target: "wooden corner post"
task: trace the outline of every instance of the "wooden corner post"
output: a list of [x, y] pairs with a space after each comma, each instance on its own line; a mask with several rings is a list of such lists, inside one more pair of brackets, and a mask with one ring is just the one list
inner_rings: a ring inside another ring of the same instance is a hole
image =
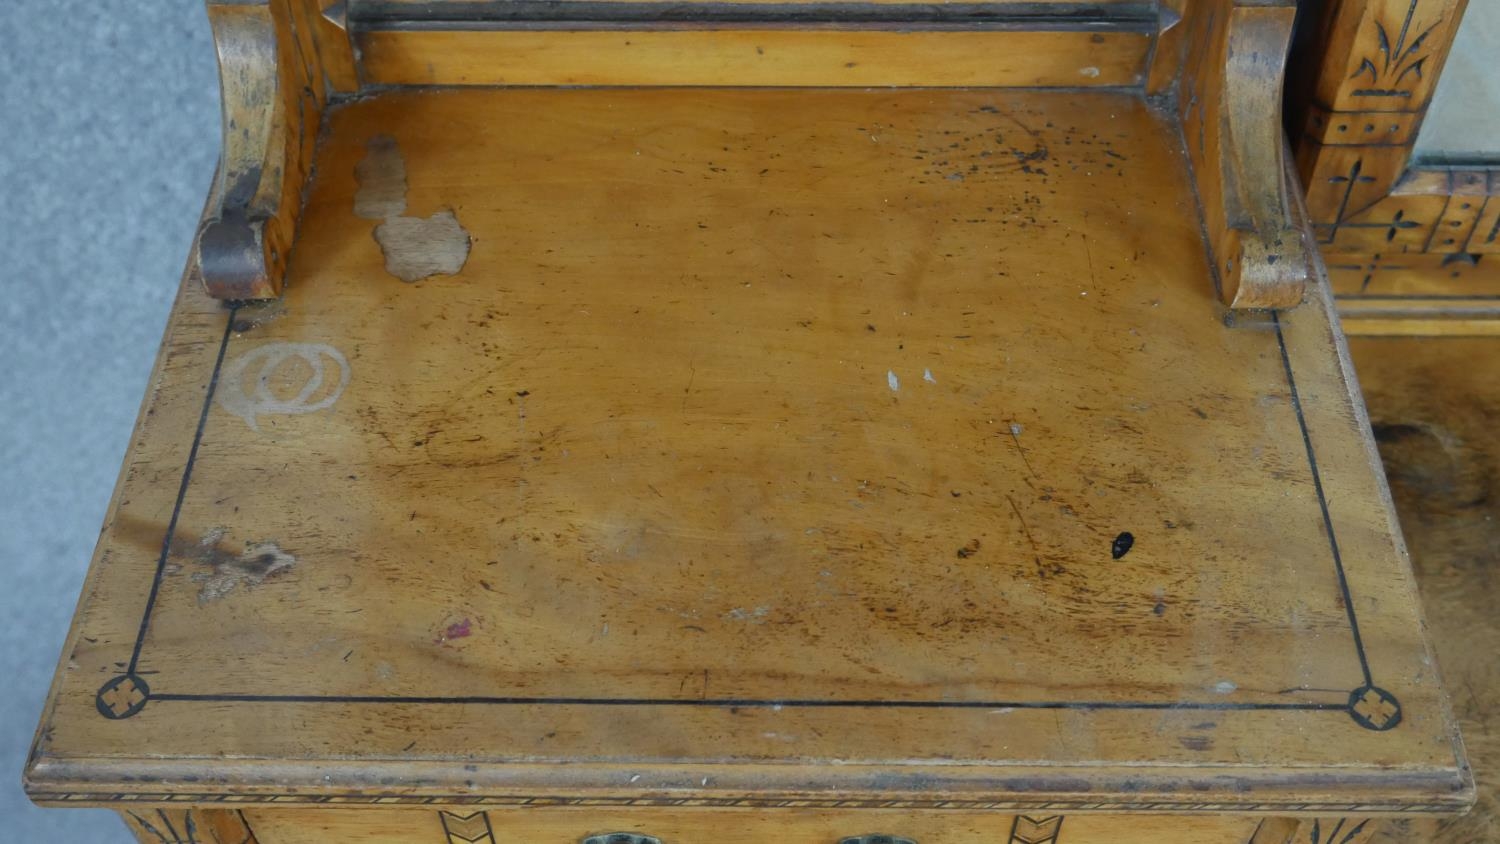
[[1449, 162], [1416, 154], [1417, 138], [1468, 6], [1467, 0], [1345, 0], [1327, 5], [1322, 14], [1310, 21], [1306, 52], [1300, 56], [1299, 96], [1290, 109], [1290, 124], [1297, 132], [1297, 165], [1307, 194], [1310, 219], [1347, 327], [1364, 332], [1404, 331], [1493, 332], [1497, 314], [1495, 295], [1500, 289], [1500, 169], [1484, 161]]
[[304, 185], [308, 179], [321, 113], [330, 92], [352, 86], [352, 65], [325, 72], [325, 58], [333, 51], [318, 40], [327, 37], [317, 26], [324, 19], [315, 0], [208, 0], [207, 9], [219, 60], [223, 121], [223, 152], [208, 211], [197, 237], [196, 256], [207, 291], [216, 298], [236, 300], [278, 297], [294, 239]]
[[1185, 22], [1187, 47], [1178, 104], [1203, 208], [1210, 249], [1224, 302], [1234, 308], [1288, 308], [1301, 303], [1310, 271], [1310, 257], [1289, 191], [1280, 113], [1284, 71], [1296, 11], [1295, 0], [1206, 0], [1187, 5]]

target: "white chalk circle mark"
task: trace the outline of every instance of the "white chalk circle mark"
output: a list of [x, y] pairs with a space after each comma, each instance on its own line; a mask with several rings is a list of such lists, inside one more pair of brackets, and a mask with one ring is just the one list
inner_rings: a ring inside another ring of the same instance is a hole
[[[255, 348], [229, 363], [220, 374], [218, 400], [224, 410], [244, 420], [253, 431], [259, 431], [257, 417], [270, 415], [301, 415], [316, 412], [330, 407], [338, 400], [350, 381], [350, 367], [341, 352], [327, 344], [273, 342]], [[293, 358], [307, 364], [310, 371], [296, 395], [288, 400], [279, 399], [271, 392], [270, 383], [282, 365]], [[324, 387], [326, 359], [338, 367], [338, 383], [315, 401], [311, 400]], [[254, 386], [247, 392], [245, 382], [247, 374], [253, 376]]]

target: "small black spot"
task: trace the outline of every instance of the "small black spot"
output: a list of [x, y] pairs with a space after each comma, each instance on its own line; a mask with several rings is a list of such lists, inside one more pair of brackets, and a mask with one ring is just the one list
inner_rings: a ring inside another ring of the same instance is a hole
[[1163, 602], [1159, 601], [1153, 606], [1153, 613], [1158, 616], [1163, 616], [1166, 611], [1166, 606]]
[[867, 331], [876, 332], [876, 327], [872, 324], [867, 324], [866, 327]]
[[232, 330], [236, 333], [244, 333], [250, 330], [254, 327], [253, 323], [247, 320], [236, 320], [232, 325]]
[[1127, 554], [1133, 546], [1134, 542], [1134, 536], [1129, 532], [1121, 532], [1113, 541], [1111, 547], [1112, 558], [1118, 560]]
[[529, 390], [523, 390], [516, 392], [516, 396], [523, 398], [529, 396], [530, 394]]

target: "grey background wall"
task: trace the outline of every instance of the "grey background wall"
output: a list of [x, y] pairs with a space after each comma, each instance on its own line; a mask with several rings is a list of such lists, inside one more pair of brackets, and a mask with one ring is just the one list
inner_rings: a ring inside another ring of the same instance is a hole
[[1495, 0], [1473, 0], [1469, 5], [1418, 139], [1417, 154], [1430, 161], [1468, 163], [1480, 159], [1500, 159], [1500, 72], [1495, 55], [1500, 48], [1500, 3]]
[[202, 0], [2, 0], [0, 9], [0, 363], [0, 612], [0, 842], [124, 842], [132, 839], [113, 813], [43, 810], [29, 805], [20, 788], [21, 770], [136, 414], [218, 152], [217, 70]]

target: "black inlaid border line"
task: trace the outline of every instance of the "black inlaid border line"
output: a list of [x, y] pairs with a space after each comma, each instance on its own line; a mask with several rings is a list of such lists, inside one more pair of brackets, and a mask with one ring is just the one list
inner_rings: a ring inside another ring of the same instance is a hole
[[1351, 632], [1366, 687], [1374, 686], [1359, 627], [1355, 608], [1320, 474], [1314, 449], [1304, 413], [1281, 323], [1279, 312], [1272, 311], [1271, 315], [1289, 390], [1290, 400], [1297, 419], [1326, 533], [1332, 554], [1340, 590], [1342, 595]]
[[152, 693], [151, 700], [181, 701], [370, 704], [467, 704], [708, 707], [783, 708], [993, 709], [1168, 710], [1268, 710], [1347, 711], [1347, 704], [1328, 702], [1282, 703], [1247, 702], [1101, 701], [993, 701], [792, 699], [782, 700], [724, 698], [716, 699], [668, 698], [525, 697], [485, 696], [356, 696]]
[[[782, 708], [987, 709], [1054, 710], [1343, 711], [1367, 729], [1382, 730], [1393, 728], [1401, 720], [1399, 703], [1387, 692], [1373, 685], [1350, 591], [1278, 312], [1271, 312], [1292, 408], [1298, 423], [1365, 684], [1351, 693], [1347, 703], [1317, 702], [1288, 703], [1211, 701], [1006, 701], [785, 699], [780, 700], [728, 698], [714, 699], [483, 696], [299, 695], [153, 692], [136, 671], [197, 456], [203, 438], [239, 304], [231, 304], [197, 426], [127, 672], [104, 683], [96, 703], [101, 714], [112, 719], [128, 718], [142, 710], [148, 700], [242, 703], [273, 703], [547, 705]], [[117, 712], [103, 702], [105, 693], [122, 687], [135, 690], [141, 698]], [[1356, 704], [1373, 693], [1377, 703], [1389, 704], [1395, 714], [1378, 721], [1360, 712]]]
[[234, 304], [229, 307], [215, 362], [205, 394], [196, 429], [185, 465], [171, 516], [162, 543], [151, 587], [147, 599], [127, 670], [128, 675], [135, 675], [153, 611], [164, 577], [166, 565], [169, 556], [180, 514], [189, 486], [192, 473], [205, 430], [239, 304]]

